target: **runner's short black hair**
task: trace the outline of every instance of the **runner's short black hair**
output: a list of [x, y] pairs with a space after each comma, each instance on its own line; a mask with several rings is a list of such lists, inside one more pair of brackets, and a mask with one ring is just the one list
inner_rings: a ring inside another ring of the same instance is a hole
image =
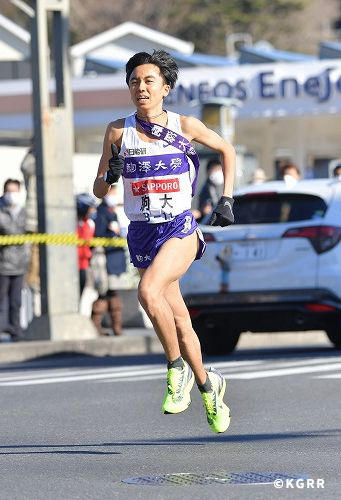
[[137, 53], [129, 59], [126, 65], [126, 82], [128, 87], [131, 74], [136, 67], [143, 64], [153, 64], [157, 66], [160, 70], [160, 72], [166, 82], [172, 90], [174, 88], [178, 75], [179, 70], [177, 65], [175, 61], [168, 52], [161, 50], [154, 50], [153, 55], [146, 52], [141, 52]]

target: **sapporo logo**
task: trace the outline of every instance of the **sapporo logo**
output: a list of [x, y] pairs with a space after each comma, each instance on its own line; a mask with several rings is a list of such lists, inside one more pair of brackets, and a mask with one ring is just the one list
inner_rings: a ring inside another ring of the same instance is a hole
[[178, 178], [169, 178], [171, 179], [158, 180], [148, 179], [134, 182], [130, 185], [132, 186], [132, 191], [134, 196], [139, 196], [148, 193], [159, 193], [178, 192], [180, 191], [179, 180]]

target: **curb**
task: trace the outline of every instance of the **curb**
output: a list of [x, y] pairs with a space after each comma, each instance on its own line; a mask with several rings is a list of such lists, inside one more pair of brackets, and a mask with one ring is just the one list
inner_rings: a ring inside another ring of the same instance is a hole
[[40, 357], [66, 353], [84, 354], [96, 356], [138, 355], [143, 354], [162, 353], [163, 351], [161, 344], [156, 336], [130, 336], [124, 337], [102, 338], [95, 339], [54, 341], [47, 340], [41, 341], [31, 341], [6, 344], [0, 345], [0, 363], [22, 362], [35, 359]]
[[[163, 349], [156, 335], [124, 335], [120, 337], [100, 337], [95, 339], [52, 341], [48, 340], [38, 341], [28, 341], [6, 344], [0, 344], [0, 364], [33, 360], [45, 356], [66, 353], [82, 354], [102, 357], [107, 356], [156, 354], [163, 353]], [[309, 331], [307, 332], [271, 333], [254, 334], [247, 332], [243, 333], [238, 344], [237, 351], [241, 351], [245, 349], [266, 349], [286, 347], [320, 348], [333, 347], [323, 331]]]

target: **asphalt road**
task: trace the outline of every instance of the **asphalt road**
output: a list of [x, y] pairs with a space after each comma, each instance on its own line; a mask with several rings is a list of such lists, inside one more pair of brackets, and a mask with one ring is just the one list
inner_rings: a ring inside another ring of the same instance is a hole
[[[328, 347], [316, 348], [292, 348], [240, 350], [230, 357], [207, 360], [207, 365], [213, 364], [224, 373], [228, 381], [227, 399], [232, 413], [232, 421], [229, 431], [218, 436], [211, 432], [206, 422], [198, 391], [194, 387], [192, 406], [181, 415], [161, 415], [160, 407], [165, 384], [163, 356], [118, 357], [101, 359], [82, 356], [53, 357], [19, 364], [0, 365], [1, 432], [0, 461], [0, 498], [5, 500], [144, 499], [262, 499], [286, 498], [293, 499], [341, 498], [341, 400], [340, 395], [341, 353]], [[122, 481], [147, 476], [153, 478], [176, 473], [184, 474], [167, 481], [201, 481], [203, 484], [130, 484]], [[306, 478], [297, 483], [288, 481], [289, 487], [276, 489], [272, 481], [279, 475]], [[231, 484], [231, 479], [245, 482], [250, 478], [266, 484]], [[314, 480], [308, 489], [307, 479]]]

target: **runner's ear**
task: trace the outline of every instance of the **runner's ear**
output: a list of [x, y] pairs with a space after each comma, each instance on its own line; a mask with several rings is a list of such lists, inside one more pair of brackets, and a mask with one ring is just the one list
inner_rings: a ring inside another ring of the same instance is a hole
[[170, 87], [169, 85], [165, 85], [164, 87], [165, 93], [164, 97], [167, 97], [170, 91]]

